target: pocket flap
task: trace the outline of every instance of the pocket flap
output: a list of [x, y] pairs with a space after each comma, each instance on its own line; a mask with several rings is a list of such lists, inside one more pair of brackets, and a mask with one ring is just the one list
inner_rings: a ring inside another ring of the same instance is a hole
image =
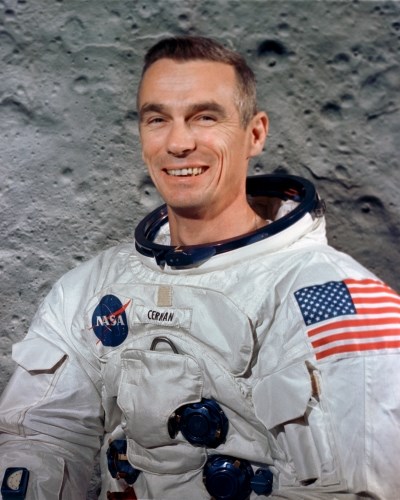
[[26, 339], [13, 345], [12, 350], [12, 356], [13, 360], [26, 370], [29, 372], [54, 372], [67, 356], [65, 352], [45, 339], [40, 337]]
[[128, 423], [128, 427], [125, 431], [127, 436], [146, 448], [153, 448], [172, 444], [173, 440], [168, 431], [168, 420], [175, 410], [185, 404], [201, 401], [203, 386], [202, 372], [196, 360], [189, 355], [152, 351], [143, 351], [132, 349], [126, 349], [121, 356], [122, 370], [121, 381], [117, 401]]
[[253, 398], [256, 416], [266, 427], [268, 430], [278, 425], [301, 417], [305, 414], [307, 405], [312, 395], [312, 389], [310, 377], [306, 366], [303, 362], [289, 367], [278, 372], [268, 376], [259, 382], [254, 389]]

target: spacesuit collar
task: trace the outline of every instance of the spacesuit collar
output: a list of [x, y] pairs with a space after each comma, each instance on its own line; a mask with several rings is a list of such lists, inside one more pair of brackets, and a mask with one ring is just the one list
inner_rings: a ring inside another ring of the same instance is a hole
[[[184, 269], [196, 267], [217, 255], [232, 251], [267, 239], [280, 233], [294, 224], [308, 214], [311, 215], [312, 219], [324, 216], [324, 205], [317, 193], [313, 184], [307, 180], [296, 176], [267, 174], [247, 177], [246, 189], [249, 201], [255, 211], [265, 219], [270, 219], [274, 222], [252, 232], [233, 238], [203, 245], [183, 246], [174, 246], [157, 243], [157, 236], [168, 221], [167, 208], [165, 204], [152, 212], [139, 223], [135, 231], [135, 243], [137, 251], [144, 256], [154, 258], [159, 267], [168, 266], [175, 269]], [[277, 219], [276, 215], [281, 204], [286, 201], [292, 201], [294, 208], [288, 213]]]

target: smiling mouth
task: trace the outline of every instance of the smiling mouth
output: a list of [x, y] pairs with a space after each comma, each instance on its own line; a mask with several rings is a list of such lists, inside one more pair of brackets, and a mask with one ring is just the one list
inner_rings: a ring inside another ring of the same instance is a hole
[[204, 167], [196, 167], [194, 168], [189, 168], [175, 169], [165, 170], [166, 174], [172, 176], [181, 176], [185, 177], [190, 176], [197, 176], [202, 174], [207, 169]]

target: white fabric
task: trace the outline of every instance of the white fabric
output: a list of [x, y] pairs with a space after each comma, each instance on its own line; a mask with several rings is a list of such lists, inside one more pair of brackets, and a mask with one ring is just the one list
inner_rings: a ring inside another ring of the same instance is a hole
[[[194, 269], [160, 269], [153, 260], [137, 254], [131, 245], [118, 245], [67, 274], [57, 283], [37, 313], [26, 339], [13, 348], [17, 369], [0, 400], [0, 479], [8, 466], [26, 466], [31, 472], [27, 500], [84, 499], [95, 456], [105, 433], [101, 456], [103, 488], [101, 498], [105, 500], [107, 491], [123, 491], [124, 481], [112, 479], [107, 470], [105, 454], [110, 439], [128, 438], [128, 460], [142, 471], [134, 486], [138, 498], [206, 500], [209, 496], [202, 482], [202, 471], [208, 453], [219, 453], [250, 460], [255, 470], [262, 464], [269, 465], [274, 474], [274, 498], [301, 499], [353, 499], [364, 493], [385, 500], [398, 499], [400, 451], [399, 417], [400, 413], [399, 353], [382, 351], [331, 357], [318, 361], [308, 339], [307, 329], [293, 292], [307, 286], [346, 279], [375, 278], [349, 257], [326, 245], [324, 220], [306, 216], [286, 230], [263, 241], [217, 256]], [[198, 401], [203, 397], [218, 400], [230, 423], [226, 442], [213, 451], [190, 445], [180, 433], [171, 439], [167, 425], [171, 412], [185, 403]], [[96, 321], [115, 323], [126, 317], [128, 333], [121, 345], [104, 345], [95, 334], [93, 317], [96, 307], [107, 294], [119, 298], [125, 315], [102, 317]], [[151, 352], [152, 339], [162, 336], [172, 341], [179, 354], [163, 341]]]

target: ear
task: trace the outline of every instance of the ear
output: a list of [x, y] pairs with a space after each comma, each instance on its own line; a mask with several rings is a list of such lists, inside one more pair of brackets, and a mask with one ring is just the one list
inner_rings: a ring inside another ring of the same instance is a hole
[[269, 122], [267, 114], [264, 112], [258, 112], [252, 119], [249, 125], [249, 129], [251, 134], [250, 141], [250, 146], [249, 157], [257, 156], [262, 152], [268, 133]]

